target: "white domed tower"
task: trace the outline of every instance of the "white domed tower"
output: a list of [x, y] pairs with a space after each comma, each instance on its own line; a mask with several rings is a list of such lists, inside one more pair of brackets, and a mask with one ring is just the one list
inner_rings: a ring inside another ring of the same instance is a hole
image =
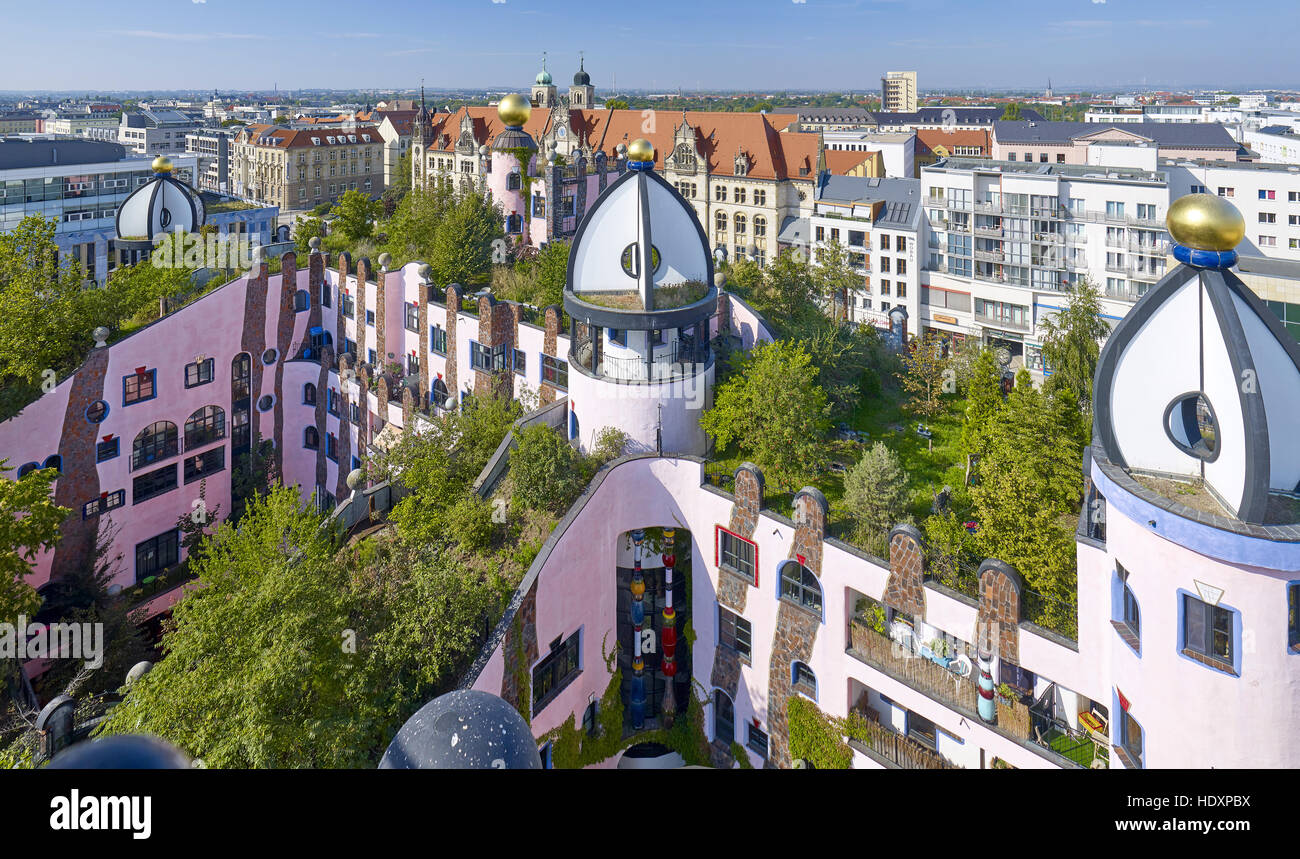
[[598, 432], [607, 425], [626, 431], [635, 450], [703, 454], [708, 440], [698, 423], [702, 411], [711, 405], [714, 361], [709, 345], [710, 322], [718, 299], [707, 239], [688, 202], [653, 169], [654, 151], [649, 141], [637, 140], [627, 150], [629, 170], [600, 195], [581, 223], [571, 247], [564, 306], [572, 320], [569, 361], [571, 431], [583, 449], [590, 448]]
[[171, 231], [196, 232], [204, 225], [206, 218], [205, 209], [200, 194], [173, 176], [173, 163], [166, 156], [158, 156], [152, 163], [154, 178], [131, 193], [117, 210], [115, 222], [116, 230], [115, 248], [130, 253], [130, 262], [136, 262], [152, 250], [156, 241]]
[[1111, 699], [1111, 740], [1124, 767], [1298, 767], [1300, 752], [1293, 740], [1300, 726], [1300, 481], [1300, 349], [1268, 308], [1232, 271], [1245, 223], [1231, 203], [1215, 195], [1195, 194], [1179, 198], [1168, 210], [1168, 225], [1179, 265], [1143, 297], [1113, 331], [1101, 354], [1094, 385], [1094, 434], [1089, 467], [1091, 521], [1104, 521], [1103, 544], [1079, 551], [1080, 621], [1103, 633]]

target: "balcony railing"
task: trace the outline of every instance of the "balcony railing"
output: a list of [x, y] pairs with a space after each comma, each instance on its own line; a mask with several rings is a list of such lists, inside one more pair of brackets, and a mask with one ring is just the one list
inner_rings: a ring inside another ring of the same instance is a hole
[[1132, 251], [1148, 255], [1157, 256], [1163, 256], [1169, 254], [1169, 242], [1166, 240], [1161, 240], [1154, 243], [1148, 242], [1140, 242], [1134, 239], [1130, 239], [1127, 244], [1127, 248]]
[[909, 652], [907, 648], [864, 624], [856, 618], [850, 622], [850, 654], [896, 678], [904, 681], [933, 698], [973, 711], [977, 709], [979, 692], [973, 678], [973, 672], [964, 678], [926, 658]]
[[1149, 287], [1144, 285], [1140, 286], [1129, 286], [1123, 289], [1113, 288], [1108, 286], [1105, 290], [1106, 297], [1122, 300], [1132, 301], [1136, 301], [1146, 292]]
[[960, 768], [926, 746], [885, 726], [876, 711], [860, 701], [858, 706], [853, 708], [848, 721], [849, 745], [869, 757], [880, 761], [887, 768], [910, 769], [956, 769]]
[[[707, 342], [696, 345], [687, 340], [677, 339], [667, 346], [655, 346], [653, 358], [648, 361], [642, 356], [616, 356], [602, 355], [594, 370], [597, 375], [610, 379], [622, 381], [643, 381], [664, 382], [694, 377], [704, 370], [708, 364], [710, 353]], [[574, 362], [590, 371], [590, 350], [581, 348], [590, 344], [579, 343]]]
[[1152, 226], [1163, 227], [1165, 223], [1164, 219], [1157, 217], [1144, 217], [1133, 215], [1125, 217], [1126, 223], [1137, 226]]
[[1001, 262], [1004, 260], [1004, 252], [1000, 251], [975, 249], [974, 254], [974, 258], [986, 261]]
[[974, 232], [977, 236], [992, 237], [998, 238], [1002, 237], [1006, 234], [1003, 229], [999, 227], [994, 227], [974, 226]]

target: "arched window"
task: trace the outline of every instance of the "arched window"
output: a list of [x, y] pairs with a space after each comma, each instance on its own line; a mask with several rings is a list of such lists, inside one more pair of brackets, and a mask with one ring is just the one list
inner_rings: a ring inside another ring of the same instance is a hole
[[728, 225], [728, 218], [725, 212], [720, 211], [715, 214], [715, 224], [717, 232], [726, 232]]
[[209, 405], [193, 412], [187, 420], [184, 427], [185, 443], [186, 450], [191, 450], [195, 448], [225, 437], [225, 419], [224, 410], [214, 405]]
[[792, 686], [795, 691], [804, 695], [815, 701], [817, 697], [817, 680], [815, 674], [807, 664], [796, 660], [792, 665]]
[[319, 433], [315, 426], [307, 426], [304, 431], [304, 447], [311, 450], [317, 450], [319, 447]]
[[735, 741], [735, 728], [734, 707], [732, 701], [724, 691], [717, 689], [714, 694], [714, 728], [715, 740], [727, 745]]
[[734, 220], [734, 232], [739, 235], [746, 233], [747, 227], [747, 220], [744, 214], [736, 213]]
[[507, 191], [516, 191], [521, 189], [521, 178], [519, 172], [511, 172], [507, 178]]
[[766, 235], [766, 218], [763, 216], [755, 216], [754, 221], [754, 235], [757, 237], [761, 237]]
[[781, 598], [786, 599], [817, 614], [820, 619], [822, 613], [822, 594], [819, 581], [812, 571], [794, 561], [790, 561], [781, 566]]
[[56, 454], [47, 457], [42, 466], [42, 468], [52, 468], [61, 473], [61, 456]]
[[169, 421], [158, 421], [143, 429], [135, 438], [133, 445], [132, 468], [138, 468], [165, 459], [178, 453], [178, 433], [175, 424]]
[[294, 297], [294, 308], [295, 312], [300, 312], [308, 310], [310, 306], [310, 296], [308, 292], [300, 289], [295, 292]]
[[317, 401], [317, 389], [314, 383], [306, 383], [303, 388], [303, 404], [315, 405]]
[[35, 461], [26, 463], [19, 467], [17, 472], [17, 476], [19, 479], [36, 470], [41, 466]]

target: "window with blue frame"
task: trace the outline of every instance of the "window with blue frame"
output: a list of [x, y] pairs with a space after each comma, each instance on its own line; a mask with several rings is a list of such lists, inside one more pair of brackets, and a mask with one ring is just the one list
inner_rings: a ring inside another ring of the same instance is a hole
[[102, 462], [117, 457], [120, 452], [120, 439], [117, 437], [97, 442], [96, 447], [96, 462]]
[[320, 298], [320, 302], [323, 307], [332, 307], [332, 287], [328, 284], [322, 284], [321, 287]]
[[1300, 652], [1300, 583], [1290, 583], [1287, 588], [1288, 616], [1288, 647], [1294, 651]]
[[568, 379], [568, 365], [566, 361], [550, 355], [542, 354], [541, 359], [541, 381], [561, 389], [567, 389]]
[[523, 230], [523, 215], [512, 214], [506, 217], [506, 222], [505, 233], [513, 235], [520, 234]]
[[124, 406], [153, 399], [156, 395], [156, 370], [147, 370], [140, 368], [136, 373], [123, 377], [123, 402]]
[[299, 290], [294, 293], [294, 308], [295, 312], [302, 312], [310, 309], [310, 294], [305, 290]]
[[1190, 594], [1184, 593], [1182, 597], [1183, 623], [1183, 633], [1182, 650], [1183, 654], [1210, 667], [1235, 674], [1234, 655], [1234, 612], [1224, 607], [1207, 603]]
[[819, 581], [812, 571], [800, 564], [792, 561], [781, 565], [781, 586], [780, 597], [790, 602], [816, 614], [820, 619], [822, 615], [822, 593]]
[[375, 324], [375, 312], [371, 310], [366, 310], [366, 324], [373, 327]]
[[361, 462], [360, 458], [356, 456], [351, 456], [351, 470], [356, 470], [361, 468]]
[[368, 363], [373, 366], [377, 364], [377, 352], [373, 349], [368, 349], [367, 354]]
[[405, 306], [405, 328], [412, 333], [418, 333], [419, 329], [419, 311], [418, 304], [409, 304]]
[[328, 433], [326, 439], [326, 457], [332, 461], [337, 462], [338, 458], [337, 453], [337, 439], [334, 433]]
[[438, 354], [446, 356], [447, 351], [447, 334], [446, 330], [437, 325], [430, 326], [430, 349]]
[[470, 341], [470, 364], [473, 369], [488, 372], [503, 372], [506, 368], [506, 347], [502, 345], [491, 347], [472, 341]]
[[351, 355], [355, 358], [358, 354], [356, 341], [345, 338], [344, 343], [344, 352]]
[[526, 375], [526, 355], [522, 350], [514, 349], [512, 357], [512, 367], [515, 374]]
[[83, 505], [83, 519], [87, 519], [116, 508], [123, 506], [125, 502], [125, 491], [121, 489], [110, 493], [104, 493], [98, 498], [93, 499]]

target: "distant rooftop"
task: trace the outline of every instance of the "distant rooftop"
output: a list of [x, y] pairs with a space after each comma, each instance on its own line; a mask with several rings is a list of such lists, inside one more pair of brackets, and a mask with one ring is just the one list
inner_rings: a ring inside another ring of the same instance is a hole
[[[950, 119], [958, 125], [992, 124], [1002, 116], [1005, 107], [930, 106], [922, 107], [915, 112], [894, 112], [872, 111], [859, 107], [806, 107], [793, 106], [774, 109], [771, 113], [795, 113], [801, 121], [820, 122], [839, 122], [872, 125], [941, 124]], [[1042, 116], [1033, 109], [1021, 107], [1021, 116], [1032, 121], [1042, 121]]]
[[1234, 149], [1239, 145], [1223, 125], [1216, 123], [1162, 123], [1158, 122], [1118, 123], [1051, 122], [1012, 120], [1000, 120], [994, 123], [994, 135], [999, 143], [1051, 143], [1068, 144], [1082, 138], [1098, 135], [1112, 129], [1144, 138], [1163, 147]]
[[125, 147], [118, 143], [76, 138], [48, 139], [36, 139], [8, 137], [0, 139], [0, 170], [112, 162], [123, 160], [126, 155]]
[[824, 175], [819, 182], [816, 193], [816, 201], [832, 204], [869, 204], [881, 201], [885, 204], [881, 216], [875, 220], [876, 225], [893, 226], [905, 229], [915, 228], [919, 224], [921, 192], [919, 179], [899, 178], [882, 178]]
[[1168, 178], [1164, 172], [1143, 170], [1138, 168], [1011, 161], [1000, 161], [970, 158], [949, 158], [922, 168], [926, 171], [941, 170], [992, 172], [1053, 176], [1071, 179], [1090, 179], [1165, 184]]

